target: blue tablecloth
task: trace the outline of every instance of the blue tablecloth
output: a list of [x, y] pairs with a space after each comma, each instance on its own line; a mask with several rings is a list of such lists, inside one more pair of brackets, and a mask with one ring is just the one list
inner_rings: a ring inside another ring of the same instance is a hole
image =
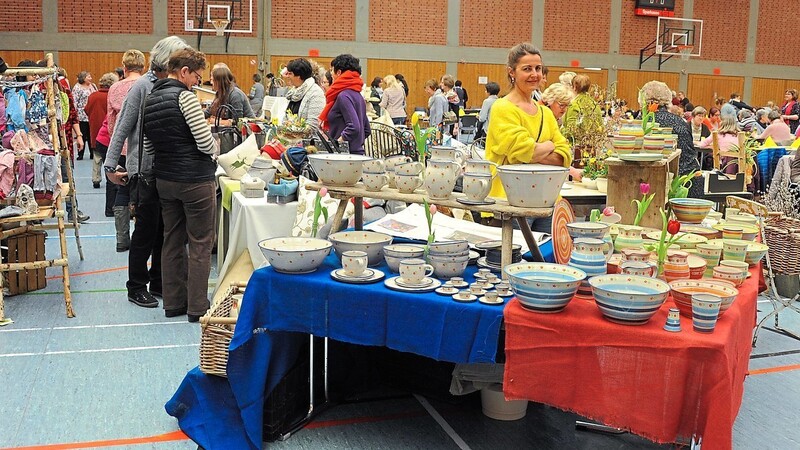
[[[492, 363], [495, 359], [503, 307], [473, 303], [459, 303], [435, 293], [402, 293], [387, 289], [382, 282], [365, 285], [343, 284], [330, 279], [330, 272], [341, 265], [332, 253], [315, 273], [303, 275], [279, 274], [269, 267], [255, 271], [249, 281], [231, 345], [228, 366], [228, 379], [205, 375], [197, 367], [189, 372], [173, 397], [166, 405], [167, 412], [178, 419], [180, 427], [190, 438], [206, 449], [261, 449], [263, 401], [289, 369], [291, 358], [306, 341], [296, 339], [297, 333], [312, 334], [355, 344], [387, 347], [444, 361], [460, 363]], [[546, 259], [552, 260], [552, 249], [549, 243], [540, 248]], [[464, 278], [472, 282], [476, 267], [469, 266]], [[393, 276], [385, 265], [380, 267], [389, 277]]]

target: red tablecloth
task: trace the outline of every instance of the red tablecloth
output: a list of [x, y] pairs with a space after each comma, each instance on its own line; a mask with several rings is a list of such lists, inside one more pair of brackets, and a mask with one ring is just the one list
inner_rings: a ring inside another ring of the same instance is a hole
[[527, 399], [571, 411], [608, 425], [624, 429], [658, 442], [687, 442], [693, 435], [702, 436], [703, 449], [730, 449], [732, 444], [732, 427], [741, 404], [754, 327], [760, 265], [750, 271], [754, 274], [739, 289], [740, 293], [732, 306], [718, 322], [712, 335], [694, 332], [690, 318], [681, 317], [682, 332], [672, 333], [663, 330], [669, 307], [676, 307], [670, 297], [647, 324], [640, 326], [619, 325], [604, 319], [594, 302], [574, 299], [562, 313], [540, 314], [524, 310], [515, 298], [505, 309], [506, 335], [506, 361], [504, 379], [504, 391], [508, 399]]

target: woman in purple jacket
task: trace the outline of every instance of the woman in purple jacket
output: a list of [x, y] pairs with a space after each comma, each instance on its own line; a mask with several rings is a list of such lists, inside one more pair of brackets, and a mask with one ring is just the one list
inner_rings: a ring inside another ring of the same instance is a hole
[[331, 73], [334, 81], [326, 92], [326, 103], [325, 107], [320, 115], [320, 119], [323, 129], [327, 130], [331, 138], [340, 143], [345, 142], [349, 143], [349, 153], [364, 154], [364, 141], [371, 133], [366, 113], [366, 103], [361, 94], [362, 87], [364, 83], [361, 77], [361, 69], [358, 59], [348, 54], [342, 54], [333, 59], [331, 63]]

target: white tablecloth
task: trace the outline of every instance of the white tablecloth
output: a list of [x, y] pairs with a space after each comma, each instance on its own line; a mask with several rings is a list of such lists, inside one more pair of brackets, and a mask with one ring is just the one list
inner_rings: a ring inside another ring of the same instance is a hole
[[230, 230], [223, 264], [219, 271], [218, 280], [222, 280], [229, 268], [236, 260], [246, 247], [249, 251], [254, 268], [260, 268], [267, 262], [259, 248], [258, 243], [267, 238], [289, 235], [296, 216], [297, 202], [282, 205], [267, 203], [267, 198], [246, 198], [239, 192], [233, 192], [232, 197], [232, 203], [230, 215]]

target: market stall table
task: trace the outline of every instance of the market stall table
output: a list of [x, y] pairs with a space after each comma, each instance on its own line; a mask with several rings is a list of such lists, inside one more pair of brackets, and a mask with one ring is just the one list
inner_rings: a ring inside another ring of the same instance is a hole
[[658, 442], [689, 442], [693, 436], [702, 438], [703, 448], [731, 448], [733, 424], [741, 404], [751, 347], [755, 315], [760, 265], [750, 270], [753, 275], [739, 289], [739, 294], [732, 306], [718, 322], [712, 334], [693, 332], [691, 319], [681, 316], [682, 332], [672, 333], [663, 330], [669, 308], [676, 307], [670, 298], [648, 323], [641, 326], [619, 325], [604, 319], [594, 302], [573, 299], [562, 314], [537, 314], [524, 310], [516, 300], [511, 301], [505, 311], [506, 339], [506, 362], [504, 378], [504, 391], [508, 399], [527, 399], [574, 412], [607, 425], [624, 429]]
[[[461, 303], [435, 293], [406, 293], [389, 290], [382, 282], [362, 285], [341, 283], [331, 279], [330, 272], [341, 265], [332, 253], [314, 273], [303, 275], [280, 274], [269, 267], [256, 270], [248, 283], [232, 342], [228, 364], [228, 379], [205, 375], [197, 369], [190, 371], [166, 408], [168, 413], [178, 418], [182, 430], [205, 449], [232, 449], [261, 448], [263, 401], [290, 367], [291, 357], [305, 341], [298, 332], [354, 344], [386, 347], [443, 361], [461, 363], [491, 363], [495, 361], [504, 306], [489, 306], [478, 303]], [[384, 263], [377, 268], [389, 277], [394, 276]], [[469, 265], [465, 276], [470, 281], [476, 268]]]

